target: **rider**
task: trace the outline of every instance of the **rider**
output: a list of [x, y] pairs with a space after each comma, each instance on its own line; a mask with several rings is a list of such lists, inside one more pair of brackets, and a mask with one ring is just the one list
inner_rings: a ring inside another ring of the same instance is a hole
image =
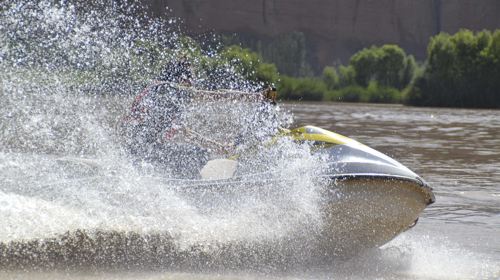
[[[192, 88], [193, 71], [186, 56], [182, 56], [179, 60], [166, 65], [158, 80], [144, 90], [135, 98], [130, 112], [122, 123], [125, 127], [127, 148], [133, 154], [150, 162], [171, 163], [187, 162], [192, 163], [198, 168], [200, 164], [208, 159], [206, 148], [226, 152], [234, 147], [221, 144], [206, 138], [201, 135], [182, 126], [181, 121], [182, 114], [185, 108], [193, 99], [212, 100], [223, 99], [236, 100], [268, 101], [276, 105], [276, 89], [271, 87], [267, 88], [260, 94], [232, 91], [203, 91]], [[181, 135], [185, 142], [180, 149], [178, 144], [170, 140]], [[186, 170], [185, 166], [174, 169], [179, 169]], [[193, 146], [189, 142], [195, 142]], [[185, 152], [190, 149], [190, 153]]]
[[166, 157], [165, 152], [171, 152], [175, 150], [181, 150], [174, 147], [171, 149], [165, 148], [165, 140], [174, 136], [179, 126], [179, 120], [181, 116], [183, 107], [188, 103], [191, 95], [186, 89], [178, 88], [183, 87], [190, 86], [193, 75], [190, 64], [186, 56], [182, 56], [180, 59], [167, 63], [157, 80], [147, 87], [139, 94], [135, 97], [129, 113], [122, 121], [121, 126], [125, 141], [125, 146], [130, 153], [149, 162], [162, 162], [171, 161], [171, 156]]

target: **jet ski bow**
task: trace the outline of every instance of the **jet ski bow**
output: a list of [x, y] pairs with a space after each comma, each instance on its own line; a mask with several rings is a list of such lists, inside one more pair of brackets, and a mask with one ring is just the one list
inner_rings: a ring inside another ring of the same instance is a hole
[[324, 245], [336, 254], [342, 255], [351, 254], [367, 248], [372, 248], [380, 246], [391, 240], [399, 234], [414, 226], [423, 210], [429, 205], [435, 202], [435, 197], [430, 186], [418, 175], [397, 161], [355, 140], [327, 130], [312, 126], [305, 126], [283, 132], [297, 141], [310, 141], [317, 147], [316, 152], [326, 155], [329, 162], [326, 176], [330, 179], [330, 183], [323, 191], [323, 212], [325, 216]]

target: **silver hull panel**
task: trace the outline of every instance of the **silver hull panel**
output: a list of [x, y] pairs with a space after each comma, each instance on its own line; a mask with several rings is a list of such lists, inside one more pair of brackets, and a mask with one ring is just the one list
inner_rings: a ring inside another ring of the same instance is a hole
[[427, 188], [415, 181], [406, 179], [369, 176], [359, 176], [334, 180], [325, 194], [326, 199], [323, 205], [324, 220], [323, 245], [336, 255], [351, 255], [366, 249], [378, 247], [388, 242], [401, 233], [414, 226], [422, 212], [429, 203], [432, 195]]

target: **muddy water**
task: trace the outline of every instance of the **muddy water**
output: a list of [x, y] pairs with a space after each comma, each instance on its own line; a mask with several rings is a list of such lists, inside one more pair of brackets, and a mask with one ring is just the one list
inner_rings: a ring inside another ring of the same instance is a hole
[[[384, 105], [299, 103], [301, 104], [287, 104], [283, 107], [295, 115], [295, 125], [312, 124], [352, 137], [395, 158], [418, 173], [434, 187], [437, 202], [425, 210], [417, 226], [378, 249], [350, 260], [340, 260], [321, 266], [310, 265], [274, 270], [255, 270], [238, 269], [207, 271], [152, 271], [56, 272], [52, 271], [34, 272], [5, 271], [0, 273], [2, 279], [22, 278], [85, 279], [279, 279], [493, 279], [500, 277], [500, 160], [500, 111], [417, 108]], [[182, 224], [194, 222], [194, 218]], [[120, 225], [129, 225], [119, 221]]]

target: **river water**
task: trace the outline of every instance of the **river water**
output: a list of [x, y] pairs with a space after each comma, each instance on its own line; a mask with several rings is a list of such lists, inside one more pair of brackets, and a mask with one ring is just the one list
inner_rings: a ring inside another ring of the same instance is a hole
[[[401, 106], [335, 103], [289, 103], [281, 107], [295, 115], [295, 125], [316, 125], [351, 137], [391, 156], [418, 173], [434, 188], [437, 202], [425, 210], [417, 226], [401, 235], [381, 248], [358, 257], [319, 265], [309, 264], [291, 268], [237, 268], [208, 270], [154, 269], [151, 273], [142, 269], [82, 272], [78, 270], [70, 272], [21, 272], [15, 269], [0, 273], [1, 278], [94, 279], [98, 278], [159, 279], [370, 279], [493, 279], [500, 277], [500, 153], [500, 115], [498, 111], [419, 108]], [[9, 228], [1, 232], [3, 242], [14, 236], [41, 237], [80, 228], [105, 228], [134, 230], [139, 232], [157, 228], [176, 232], [175, 225], [179, 225], [183, 234], [191, 230], [199, 232], [205, 223], [241, 223], [241, 226], [227, 227], [225, 235], [246, 235], [236, 231], [251, 225], [252, 215], [229, 219], [222, 217], [205, 221], [189, 212], [193, 209], [179, 207], [179, 201], [167, 200], [160, 203], [150, 194], [159, 191], [150, 185], [147, 192], [141, 191], [145, 178], [134, 179], [142, 186], [125, 189], [122, 182], [105, 182], [108, 175], [102, 175], [103, 170], [111, 169], [113, 173], [120, 172], [108, 158], [96, 155], [90, 169], [101, 169], [98, 181], [87, 184], [83, 194], [75, 188], [82, 185], [78, 178], [94, 171], [73, 169], [58, 171], [46, 164], [55, 158], [45, 152], [27, 156], [28, 162], [19, 162], [19, 154], [3, 151], [2, 178], [7, 179], [1, 186], [3, 191], [1, 210], [10, 221], [3, 221]], [[112, 196], [115, 187], [137, 194], [143, 192], [143, 200], [153, 199], [151, 206], [132, 204], [126, 195]], [[168, 226], [159, 222], [158, 215], [149, 213], [151, 207], [157, 207], [169, 222]], [[38, 185], [34, 180], [43, 182], [64, 181], [60, 187]], [[94, 187], [112, 197], [104, 199], [94, 197]], [[31, 178], [13, 178], [15, 168], [21, 170]], [[129, 101], [121, 98], [112, 100], [123, 108]], [[217, 224], [203, 230], [216, 231], [227, 224]], [[134, 215], [148, 216], [153, 226], [145, 220], [135, 220]], [[120, 115], [116, 112], [107, 112], [115, 118]], [[173, 222], [172, 217], [178, 217], [179, 221]], [[212, 231], [213, 237], [222, 238]], [[58, 154], [57, 161], [65, 157]], [[50, 202], [46, 205], [40, 199]]]

